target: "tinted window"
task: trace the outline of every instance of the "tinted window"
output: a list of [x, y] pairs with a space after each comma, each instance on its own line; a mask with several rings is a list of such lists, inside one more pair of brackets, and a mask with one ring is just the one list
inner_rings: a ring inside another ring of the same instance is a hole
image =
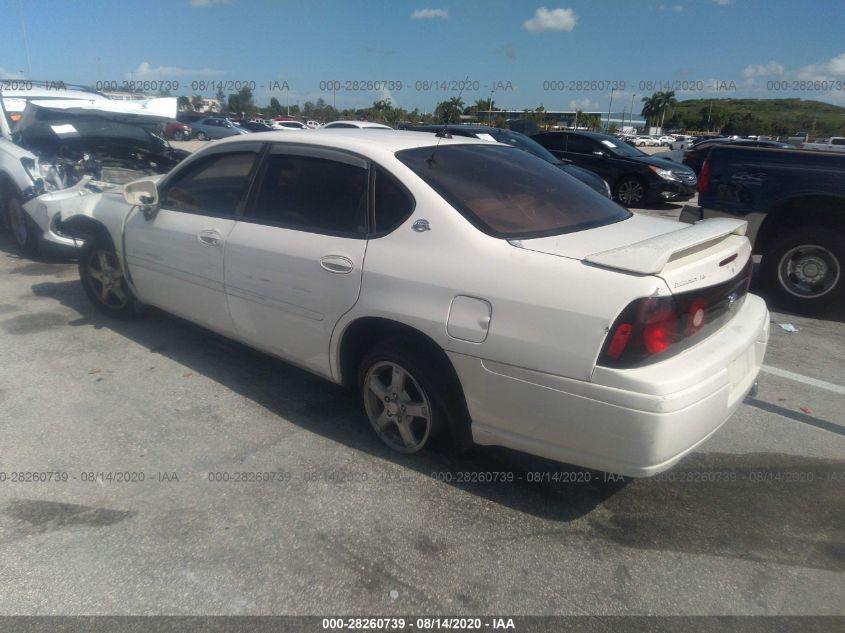
[[393, 230], [409, 217], [415, 206], [415, 201], [407, 191], [391, 176], [379, 168], [376, 173], [374, 201], [375, 221], [374, 233], [383, 234]]
[[532, 137], [544, 147], [550, 150], [559, 151], [565, 151], [565, 137], [561, 134], [542, 134]]
[[417, 174], [479, 229], [493, 236], [505, 238], [531, 237], [571, 232], [612, 223], [631, 217], [629, 212], [591, 189], [582, 186], [555, 166], [525, 152], [509, 146], [480, 145], [453, 145], [439, 148], [433, 153], [431, 147], [406, 150], [397, 153], [397, 158]]
[[263, 165], [258, 191], [250, 216], [258, 220], [321, 233], [366, 234], [366, 221], [368, 178], [366, 169], [339, 162], [319, 158], [278, 154], [270, 154]]
[[355, 128], [356, 126], [350, 124], [340, 123], [338, 124], [331, 124], [324, 126], [327, 128]]
[[199, 213], [211, 215], [235, 215], [248, 184], [249, 176], [255, 157], [253, 152], [240, 152], [215, 155], [192, 165], [179, 173], [167, 185], [161, 198], [163, 208], [191, 213]]
[[570, 152], [582, 154], [591, 154], [594, 149], [597, 149], [594, 144], [590, 139], [576, 135], [568, 135], [567, 142], [567, 151]]

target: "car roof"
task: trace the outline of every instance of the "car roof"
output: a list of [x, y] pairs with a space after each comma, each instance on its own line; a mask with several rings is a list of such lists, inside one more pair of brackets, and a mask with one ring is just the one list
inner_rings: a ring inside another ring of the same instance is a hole
[[393, 129], [388, 126], [378, 123], [366, 121], [350, 120], [337, 120], [326, 123], [324, 127], [334, 124], [344, 124], [353, 125], [360, 128], [371, 127], [378, 128], [382, 128]]
[[450, 139], [436, 137], [427, 132], [400, 131], [394, 130], [376, 134], [363, 129], [342, 129], [323, 129], [318, 135], [311, 131], [291, 132], [282, 136], [275, 132], [259, 132], [215, 141], [214, 148], [230, 144], [264, 142], [302, 144], [344, 150], [368, 156], [378, 155], [383, 156], [392, 155], [402, 150], [426, 147], [473, 144], [490, 146], [490, 142], [470, 137], [454, 137]]

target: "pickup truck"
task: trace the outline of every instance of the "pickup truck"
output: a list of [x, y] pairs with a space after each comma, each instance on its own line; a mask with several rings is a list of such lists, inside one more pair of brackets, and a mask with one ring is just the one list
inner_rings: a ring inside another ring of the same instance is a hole
[[832, 305], [842, 305], [845, 294], [845, 155], [797, 150], [791, 151], [723, 145], [713, 148], [703, 166], [699, 179], [699, 206], [685, 205], [679, 220], [688, 222], [714, 217], [742, 219], [748, 222], [747, 234], [756, 253], [762, 256], [760, 273], [763, 287], [773, 304], [795, 312], [816, 313]]
[[832, 137], [827, 139], [823, 139], [819, 141], [811, 143], [803, 143], [801, 146], [802, 149], [819, 151], [828, 151], [845, 152], [845, 137]]

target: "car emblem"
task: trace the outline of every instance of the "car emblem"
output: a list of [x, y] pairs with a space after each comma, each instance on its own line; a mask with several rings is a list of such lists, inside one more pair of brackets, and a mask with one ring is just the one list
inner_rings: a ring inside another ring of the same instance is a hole
[[737, 302], [739, 298], [736, 293], [731, 293], [728, 297], [728, 303], [727, 307], [729, 312], [733, 311]]
[[429, 221], [425, 219], [419, 219], [412, 224], [412, 229], [417, 232], [423, 232], [428, 231], [431, 229]]

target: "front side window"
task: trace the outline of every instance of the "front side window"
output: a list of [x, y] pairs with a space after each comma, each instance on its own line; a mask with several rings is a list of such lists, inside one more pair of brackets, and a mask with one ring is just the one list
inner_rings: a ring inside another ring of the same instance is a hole
[[587, 138], [575, 135], [568, 135], [567, 151], [580, 154], [591, 154], [596, 149], [592, 141]]
[[480, 144], [417, 148], [400, 151], [396, 156], [480, 230], [492, 236], [507, 239], [527, 238], [566, 233], [602, 226], [626, 219], [631, 216], [630, 212], [589, 188], [580, 185], [555, 166], [532, 155], [512, 147]]
[[219, 216], [233, 216], [237, 214], [239, 205], [247, 189], [250, 174], [256, 155], [252, 152], [235, 152], [215, 155], [188, 166], [167, 183], [161, 195], [161, 208], [183, 212]]
[[368, 177], [366, 169], [341, 162], [315, 157], [284, 154], [270, 154], [263, 165], [256, 196], [249, 216], [258, 221], [319, 233], [365, 235], [366, 229]]

